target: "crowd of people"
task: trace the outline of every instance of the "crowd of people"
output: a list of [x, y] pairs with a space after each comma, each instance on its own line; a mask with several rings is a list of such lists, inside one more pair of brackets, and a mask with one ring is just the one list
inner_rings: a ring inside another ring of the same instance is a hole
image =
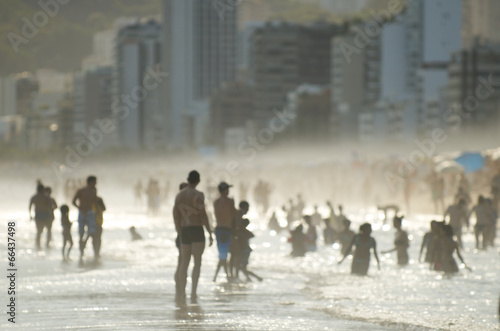
[[162, 202], [163, 204], [168, 198], [170, 187], [170, 181], [165, 182], [165, 187], [161, 188], [158, 180], [154, 178], [149, 178], [146, 186], [144, 187], [141, 180], [139, 179], [134, 186], [134, 193], [135, 203], [139, 205], [143, 205], [143, 194], [146, 198], [147, 212], [151, 215], [156, 215], [159, 213]]
[[[191, 280], [191, 298], [194, 303], [197, 298], [197, 287], [205, 245], [205, 231], [207, 231], [210, 245], [216, 240], [218, 259], [213, 278], [214, 283], [222, 269], [228, 281], [238, 280], [241, 273], [247, 281], [263, 279], [248, 268], [251, 251], [250, 241], [255, 235], [248, 229], [250, 222], [246, 216], [250, 208], [247, 198], [248, 185], [240, 183], [240, 198], [238, 205], [228, 194], [232, 186], [222, 181], [216, 186], [217, 196], [211, 191], [209, 199], [197, 188], [201, 180], [198, 171], [190, 171], [186, 182], [181, 183], [173, 204], [173, 217], [177, 234], [178, 264], [174, 277], [176, 285], [176, 299], [184, 303], [186, 296], [187, 273], [192, 256], [194, 263]], [[351, 229], [351, 223], [342, 205], [335, 206], [327, 200], [326, 205], [329, 215], [325, 218], [319, 211], [319, 206], [307, 204], [303, 196], [298, 194], [279, 209], [270, 209], [271, 184], [260, 179], [255, 186], [253, 201], [260, 215], [270, 215], [268, 229], [276, 233], [287, 230], [290, 234], [289, 241], [292, 247], [291, 256], [300, 257], [318, 250], [319, 228], [321, 228], [325, 245], [338, 244], [342, 257], [339, 264], [352, 254], [351, 273], [359, 275], [367, 275], [372, 253], [380, 267], [376, 241], [372, 233], [372, 226], [368, 223], [360, 224], [358, 234]], [[465, 265], [460, 251], [463, 247], [462, 231], [473, 230], [476, 240], [476, 250], [485, 249], [494, 245], [500, 197], [500, 171], [490, 181], [490, 196], [478, 194], [477, 203], [473, 204], [471, 186], [465, 173], [456, 177], [456, 188], [453, 203], [446, 208], [443, 190], [446, 186], [444, 177], [433, 171], [428, 178], [434, 209], [442, 213], [443, 221], [431, 221], [431, 231], [425, 234], [420, 250], [419, 262], [425, 250], [425, 262], [429, 263], [430, 269], [450, 274], [459, 271], [454, 255]], [[106, 209], [103, 199], [97, 195], [96, 176], [89, 176], [84, 186], [73, 191], [72, 205], [78, 209], [78, 226], [80, 257], [82, 263], [87, 242], [91, 237], [95, 261], [99, 261], [102, 236], [103, 214]], [[41, 237], [43, 230], [47, 231], [46, 248], [50, 247], [52, 225], [57, 204], [51, 196], [51, 189], [38, 182], [37, 192], [30, 200], [30, 217], [34, 206], [37, 232], [35, 242], [36, 248], [41, 249]], [[397, 264], [403, 267], [409, 263], [410, 236], [403, 226], [404, 217], [398, 204], [387, 204], [376, 207], [384, 213], [384, 224], [392, 210], [395, 233], [394, 246], [380, 253], [387, 254], [396, 253]], [[154, 215], [159, 211], [160, 203], [167, 200], [170, 187], [169, 181], [161, 190], [158, 180], [151, 178], [145, 189], [139, 180], [134, 188], [136, 202], [142, 201], [143, 193], [147, 196], [149, 212]], [[60, 209], [63, 238], [62, 256], [64, 261], [69, 261], [73, 243], [68, 205], [62, 205]], [[142, 240], [133, 226], [130, 231], [133, 240]], [[74, 182], [66, 182], [65, 195], [69, 190]], [[470, 218], [477, 220], [471, 229]], [[313, 212], [305, 215], [306, 209]], [[278, 214], [285, 216], [279, 220]], [[404, 210], [409, 211], [408, 205]]]
[[[96, 190], [97, 178], [94, 176], [89, 176], [86, 181], [86, 185], [77, 190], [72, 199], [72, 203], [79, 211], [77, 223], [78, 227], [80, 257], [79, 262], [83, 264], [84, 253], [88, 240], [92, 237], [92, 244], [94, 252], [94, 262], [98, 262], [100, 258], [100, 252], [102, 237], [103, 214], [106, 209], [103, 199], [97, 195], [97, 188]], [[36, 235], [35, 244], [36, 249], [41, 250], [41, 237], [44, 230], [46, 230], [47, 239], [45, 247], [49, 250], [52, 237], [52, 225], [55, 219], [54, 212], [58, 207], [56, 202], [51, 196], [51, 188], [43, 185], [40, 179], [37, 183], [37, 192], [30, 200], [29, 209], [30, 219], [35, 221], [37, 231]], [[73, 239], [71, 233], [72, 223], [69, 218], [70, 207], [65, 204], [60, 207], [61, 222], [63, 239], [62, 253], [63, 261], [66, 262], [70, 261], [70, 254], [73, 244]], [[34, 208], [35, 215], [31, 216]]]

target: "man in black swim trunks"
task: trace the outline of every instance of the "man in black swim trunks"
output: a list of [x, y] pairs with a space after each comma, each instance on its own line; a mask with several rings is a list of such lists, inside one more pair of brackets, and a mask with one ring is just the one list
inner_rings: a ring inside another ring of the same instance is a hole
[[193, 256], [194, 264], [192, 275], [192, 285], [191, 298], [192, 302], [196, 302], [197, 296], [197, 286], [200, 273], [202, 255], [205, 247], [205, 237], [203, 227], [204, 225], [209, 233], [209, 245], [211, 246], [213, 242], [213, 238], [205, 208], [204, 199], [204, 194], [196, 189], [200, 181], [200, 174], [196, 171], [191, 171], [188, 176], [188, 186], [180, 191], [176, 197], [173, 212], [173, 216], [177, 233], [180, 235], [180, 242], [181, 262], [178, 277], [178, 283], [176, 289], [176, 298], [177, 302], [183, 304], [185, 301], [185, 288], [187, 280], [187, 272], [191, 256]]

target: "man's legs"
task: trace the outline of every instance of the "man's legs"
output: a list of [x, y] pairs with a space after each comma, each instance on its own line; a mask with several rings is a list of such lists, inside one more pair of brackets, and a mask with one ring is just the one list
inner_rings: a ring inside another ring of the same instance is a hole
[[71, 236], [70, 236], [68, 241], [69, 243], [69, 247], [66, 253], [66, 259], [69, 260], [70, 260], [69, 255], [73, 245], [73, 241]]
[[46, 247], [49, 248], [50, 246], [51, 236], [51, 232], [53, 221], [54, 220], [47, 220], [45, 225], [47, 229], [47, 236]]
[[37, 249], [41, 249], [40, 241], [44, 226], [44, 221], [42, 220], [35, 220], [37, 231], [35, 242], [36, 246]]
[[86, 240], [84, 240], [85, 231], [86, 219], [82, 212], [80, 212], [79, 215], [78, 219], [79, 235], [79, 241], [80, 257], [80, 261], [84, 260], [83, 259], [84, 251], [86, 244]]
[[180, 273], [181, 257], [180, 246], [178, 249], [178, 260], [174, 277], [176, 289], [176, 296], [178, 292], [179, 293], [180, 293], [179, 289], [180, 283]]
[[66, 242], [67, 242], [66, 238], [63, 238], [63, 242], [62, 251], [63, 260], [66, 261]]
[[96, 228], [95, 233], [93, 237], [93, 244], [94, 254], [95, 258], [99, 258], [100, 256], [101, 239], [102, 233], [102, 227], [99, 225], [97, 225]]
[[192, 272], [192, 285], [191, 298], [194, 302], [197, 298], [197, 287], [200, 274], [202, 259], [202, 255], [204, 251], [205, 247], [205, 242], [197, 242], [192, 244], [192, 253], [194, 262], [194, 266]]
[[229, 229], [219, 228], [215, 228], [215, 232], [219, 254], [219, 260], [213, 280], [215, 282], [219, 271], [221, 267], [224, 267], [224, 270], [229, 281], [229, 275], [227, 265], [227, 258], [231, 242], [231, 234]]
[[180, 247], [181, 255], [181, 262], [179, 270], [179, 274], [178, 278], [179, 280], [178, 293], [176, 293], [176, 300], [180, 300], [185, 301], [185, 289], [187, 281], [187, 272], [189, 265], [192, 252], [192, 245], [190, 244], [186, 245], [181, 243]]
[[458, 243], [460, 249], [463, 249], [462, 238], [462, 228], [458, 226], [452, 228], [455, 235], [457, 239], [457, 243]]

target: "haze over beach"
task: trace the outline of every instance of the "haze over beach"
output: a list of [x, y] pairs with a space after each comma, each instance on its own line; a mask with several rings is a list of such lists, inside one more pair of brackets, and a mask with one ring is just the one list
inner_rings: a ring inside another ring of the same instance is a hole
[[0, 323], [1, 330], [494, 330], [500, 326], [500, 250], [497, 237], [500, 194], [500, 40], [498, 36], [500, 4], [493, 0], [175, 0], [115, 1], [5, 0], [0, 5], [0, 148], [0, 229], [5, 272], [1, 298], [4, 316]]

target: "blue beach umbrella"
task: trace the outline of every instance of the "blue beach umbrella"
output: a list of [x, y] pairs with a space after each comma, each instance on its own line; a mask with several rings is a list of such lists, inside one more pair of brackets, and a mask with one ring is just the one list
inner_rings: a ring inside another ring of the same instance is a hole
[[464, 153], [460, 156], [456, 158], [455, 159], [456, 162], [464, 167], [466, 173], [470, 173], [478, 171], [482, 169], [485, 163], [486, 159], [480, 152], [468, 152]]

